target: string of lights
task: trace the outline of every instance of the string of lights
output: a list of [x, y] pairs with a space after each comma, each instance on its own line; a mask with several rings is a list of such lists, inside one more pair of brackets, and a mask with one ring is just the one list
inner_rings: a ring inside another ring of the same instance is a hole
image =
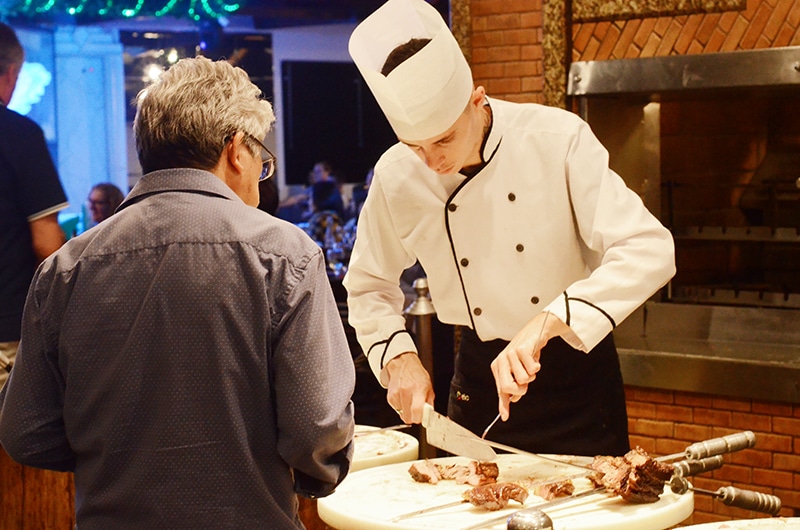
[[218, 0], [0, 0], [0, 18], [34, 18], [39, 19], [64, 15], [80, 20], [123, 19], [148, 16], [160, 17], [167, 16], [190, 19], [195, 21], [223, 19], [241, 9], [241, 2]]

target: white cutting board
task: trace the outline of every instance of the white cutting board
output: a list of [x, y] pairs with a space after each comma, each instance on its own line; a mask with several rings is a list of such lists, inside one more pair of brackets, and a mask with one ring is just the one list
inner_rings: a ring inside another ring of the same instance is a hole
[[717, 522], [681, 527], [681, 530], [800, 530], [800, 518], [765, 517], [765, 518], [742, 520], [734, 520], [722, 522]]
[[[437, 506], [460, 500], [470, 486], [456, 484], [453, 480], [442, 481], [435, 485], [415, 482], [408, 472], [411, 461], [360, 470], [350, 474], [332, 495], [318, 500], [318, 514], [323, 521], [337, 530], [411, 530], [422, 529], [455, 530], [511, 514], [522, 507], [512, 500], [504, 510], [491, 512], [477, 508], [467, 503], [396, 522], [390, 520], [396, 516], [431, 506]], [[660, 500], [651, 504], [631, 504], [605, 493], [588, 496], [569, 504], [552, 508], [547, 511], [554, 523], [554, 530], [662, 530], [676, 525], [690, 516], [694, 510], [693, 494], [675, 495], [667, 487]], [[580, 473], [582, 469], [526, 455], [502, 454], [496, 459], [500, 472], [498, 481], [535, 480], [567, 476]], [[469, 459], [462, 457], [447, 457], [430, 460], [438, 464], [467, 464]], [[592, 487], [586, 478], [575, 479], [576, 493]], [[544, 501], [532, 495], [527, 498], [525, 508]], [[506, 529], [504, 520], [488, 528]], [[561, 457], [573, 461], [581, 460], [576, 457]]]
[[351, 472], [378, 466], [403, 462], [409, 462], [417, 459], [419, 455], [419, 443], [416, 438], [406, 433], [397, 431], [381, 431], [372, 433], [369, 431], [378, 431], [379, 427], [356, 425], [355, 429], [354, 454], [351, 466]]

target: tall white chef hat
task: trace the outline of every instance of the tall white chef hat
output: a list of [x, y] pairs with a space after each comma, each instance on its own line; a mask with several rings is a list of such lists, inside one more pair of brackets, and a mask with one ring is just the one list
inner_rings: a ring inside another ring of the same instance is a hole
[[[451, 127], [466, 107], [473, 89], [472, 75], [466, 60], [456, 41], [439, 12], [424, 0], [389, 0], [356, 27], [349, 41], [349, 52], [397, 136], [404, 140], [415, 141], [427, 139], [441, 134]], [[413, 38], [428, 38], [432, 41], [385, 76], [380, 72], [391, 50]]]

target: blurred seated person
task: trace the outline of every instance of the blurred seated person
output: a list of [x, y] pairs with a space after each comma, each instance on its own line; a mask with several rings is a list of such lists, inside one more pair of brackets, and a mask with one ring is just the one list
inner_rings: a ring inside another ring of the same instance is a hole
[[94, 185], [91, 189], [87, 201], [90, 213], [92, 225], [98, 224], [113, 215], [118, 207], [124, 199], [124, 194], [117, 186], [109, 182], [105, 182]]
[[344, 226], [344, 239], [347, 247], [352, 248], [355, 239], [359, 214], [367, 197], [368, 192], [374, 173], [374, 167], [371, 167], [367, 173], [364, 183], [353, 188], [353, 193], [350, 206], [351, 214], [346, 222]]
[[306, 230], [310, 237], [318, 243], [321, 247], [326, 248], [331, 241], [326, 241], [326, 237], [334, 236], [334, 242], [342, 243], [342, 233], [344, 225], [341, 198], [335, 182], [330, 180], [317, 182], [311, 187], [311, 195], [313, 212], [308, 222]]
[[327, 161], [318, 161], [313, 167], [310, 177], [311, 183], [312, 185], [318, 182], [324, 182], [329, 181], [338, 182], [333, 173], [332, 165]]
[[270, 177], [258, 182], [260, 198], [258, 206], [259, 209], [268, 213], [271, 215], [276, 216], [279, 206], [279, 191], [276, 179], [274, 177]]
[[333, 193], [334, 198], [330, 200], [339, 202], [335, 209], [342, 216], [344, 216], [344, 205], [339, 184], [333, 173], [332, 167], [330, 163], [324, 160], [315, 163], [308, 176], [309, 181], [309, 185], [304, 192], [292, 194], [284, 200], [280, 202], [277, 215], [280, 218], [296, 224], [308, 221], [315, 211], [310, 196], [312, 192], [312, 187], [319, 182], [332, 182], [335, 184]]

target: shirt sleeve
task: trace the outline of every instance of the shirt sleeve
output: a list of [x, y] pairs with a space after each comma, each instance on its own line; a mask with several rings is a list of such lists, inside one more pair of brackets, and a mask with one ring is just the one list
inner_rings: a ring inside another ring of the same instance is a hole
[[608, 167], [608, 152], [581, 119], [578, 132], [565, 161], [571, 202], [580, 238], [589, 250], [589, 265], [592, 271], [589, 276], [570, 285], [563, 294], [545, 309], [559, 316], [582, 341], [582, 345], [572, 344], [582, 350], [590, 351], [619, 323], [669, 281], [675, 273], [674, 243], [671, 233], [651, 214], [637, 194], [626, 185], [622, 178]]
[[279, 325], [273, 370], [279, 435], [278, 450], [284, 459], [295, 471], [296, 490], [304, 496], [317, 497], [329, 494], [348, 473], [353, 452], [354, 411], [351, 399], [355, 384], [355, 370], [338, 310], [326, 274], [321, 250], [317, 249], [305, 268], [299, 271], [299, 282], [289, 292], [285, 302], [289, 308]]
[[348, 293], [348, 320], [356, 331], [358, 340], [373, 372], [382, 386], [386, 387], [388, 383], [383, 372], [385, 365], [396, 356], [408, 352], [418, 352], [413, 340], [406, 330], [403, 309], [405, 296], [400, 286], [400, 278], [404, 270], [413, 265], [417, 259], [404, 248], [395, 232], [388, 205], [380, 187], [378, 169], [358, 221], [357, 234], [344, 283]]
[[[25, 306], [22, 327], [22, 338], [12, 372], [0, 395], [0, 443], [12, 459], [26, 466], [61, 471], [74, 471], [75, 457], [66, 435], [63, 417], [63, 399], [65, 387], [59, 368], [54, 344], [48, 338], [54, 336], [43, 327], [42, 297], [47, 291], [46, 286], [51, 276], [52, 260], [48, 260], [37, 270]], [[33, 393], [30, 388], [37, 388]]]
[[25, 130], [21, 137], [27, 138], [26, 145], [20, 146], [17, 152], [20, 158], [18, 167], [23, 168], [17, 181], [23, 213], [30, 222], [62, 210], [68, 206], [67, 199], [41, 129], [38, 125], [27, 119]]

